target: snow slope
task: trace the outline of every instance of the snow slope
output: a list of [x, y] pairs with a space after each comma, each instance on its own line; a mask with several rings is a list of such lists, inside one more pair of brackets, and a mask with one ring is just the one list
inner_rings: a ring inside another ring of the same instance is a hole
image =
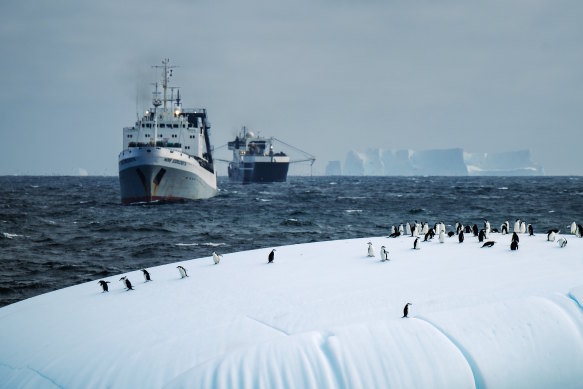
[[[278, 247], [274, 264], [266, 264], [270, 248], [224, 255], [217, 266], [210, 256], [179, 263], [189, 270], [189, 277], [181, 279], [175, 264], [149, 269], [153, 282], [145, 283], [140, 271], [126, 274], [136, 290], [126, 292], [118, 276], [110, 278], [110, 293], [102, 293], [97, 280], [32, 298], [0, 309], [0, 388], [85, 387], [268, 387], [399, 387], [438, 388], [509, 387], [580, 387], [583, 377], [583, 240], [567, 235], [568, 245], [561, 249], [542, 234], [532, 237], [522, 235], [518, 252], [509, 251], [510, 235], [491, 234], [490, 239], [497, 242], [493, 248], [481, 248], [476, 238], [468, 236], [462, 245], [455, 238], [421, 243], [421, 250], [412, 250], [413, 239], [377, 237]], [[390, 262], [381, 262], [378, 255], [381, 245], [388, 246]], [[368, 240], [373, 242], [377, 258], [366, 257]], [[411, 301], [410, 318], [401, 318], [404, 304]]]

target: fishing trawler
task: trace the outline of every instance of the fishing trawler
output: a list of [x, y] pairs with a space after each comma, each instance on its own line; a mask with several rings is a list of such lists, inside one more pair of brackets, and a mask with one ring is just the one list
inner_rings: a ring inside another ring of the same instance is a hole
[[228, 143], [228, 149], [233, 151], [233, 158], [228, 167], [228, 175], [230, 180], [243, 183], [258, 182], [286, 182], [290, 161], [289, 156], [282, 152], [274, 152], [273, 144], [275, 138], [265, 138], [257, 135], [243, 127], [234, 141]]
[[[169, 60], [165, 59], [160, 66], [153, 67], [162, 71], [162, 99], [158, 90], [158, 83], [154, 84], [152, 107], [131, 126], [123, 128], [123, 149], [118, 158], [121, 195], [121, 203], [126, 204], [149, 202], [169, 202], [210, 198], [217, 194], [217, 181], [211, 149], [209, 133], [210, 125], [205, 108], [183, 108], [181, 103], [180, 89], [168, 86], [174, 67], [169, 65]], [[168, 96], [169, 88], [172, 95]]]

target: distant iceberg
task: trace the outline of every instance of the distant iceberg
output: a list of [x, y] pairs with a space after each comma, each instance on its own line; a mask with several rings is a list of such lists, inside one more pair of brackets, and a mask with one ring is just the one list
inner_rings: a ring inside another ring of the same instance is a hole
[[[344, 164], [343, 175], [352, 176], [402, 176], [425, 175], [458, 176], [476, 175], [521, 176], [526, 175], [530, 176], [543, 174], [543, 170], [540, 165], [532, 161], [529, 150], [494, 153], [469, 153], [460, 148], [444, 149], [434, 149], [417, 151], [409, 149], [393, 150], [386, 150], [378, 148], [370, 148], [363, 152], [351, 150], [347, 153]], [[335, 171], [341, 169], [335, 165]]]

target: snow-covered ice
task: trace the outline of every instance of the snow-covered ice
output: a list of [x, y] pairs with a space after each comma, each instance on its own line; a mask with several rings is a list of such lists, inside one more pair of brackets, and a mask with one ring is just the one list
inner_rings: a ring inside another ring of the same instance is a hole
[[[154, 281], [145, 283], [140, 269], [126, 274], [135, 288], [127, 292], [117, 276], [108, 278], [110, 291], [103, 294], [97, 280], [35, 297], [0, 309], [0, 388], [79, 387], [266, 387], [319, 387], [516, 388], [580, 387], [583, 382], [583, 239], [568, 237], [569, 243], [564, 249], [541, 234], [531, 237], [521, 233], [519, 251], [509, 251], [511, 235], [491, 234], [488, 239], [497, 241], [493, 248], [483, 248], [470, 233], [461, 245], [456, 237], [421, 243], [421, 250], [413, 250], [413, 238], [375, 237], [277, 247], [274, 264], [266, 263], [271, 248], [226, 254], [216, 266], [210, 256], [148, 269]], [[390, 261], [380, 262], [380, 246], [387, 246]], [[367, 257], [367, 242], [372, 241], [377, 257]], [[185, 266], [189, 276], [181, 279], [176, 265]], [[406, 302], [411, 302], [409, 318], [401, 318]]]

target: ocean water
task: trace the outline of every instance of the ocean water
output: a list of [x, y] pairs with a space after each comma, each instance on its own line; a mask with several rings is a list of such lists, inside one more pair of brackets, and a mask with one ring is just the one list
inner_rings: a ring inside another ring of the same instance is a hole
[[481, 226], [486, 217], [496, 229], [505, 221], [519, 218], [533, 224], [535, 233], [544, 233], [551, 228], [558, 228], [565, 232], [572, 221], [583, 224], [583, 177], [288, 177], [287, 183], [239, 185], [231, 183], [224, 177], [219, 178], [220, 194], [212, 199], [171, 204], [121, 206], [118, 177], [5, 177], [0, 177], [0, 307], [56, 289], [143, 268], [195, 258], [209, 257], [213, 250], [223, 254], [245, 250], [317, 241], [389, 235], [391, 225], [417, 220], [433, 224], [442, 220], [451, 230], [456, 221]]

